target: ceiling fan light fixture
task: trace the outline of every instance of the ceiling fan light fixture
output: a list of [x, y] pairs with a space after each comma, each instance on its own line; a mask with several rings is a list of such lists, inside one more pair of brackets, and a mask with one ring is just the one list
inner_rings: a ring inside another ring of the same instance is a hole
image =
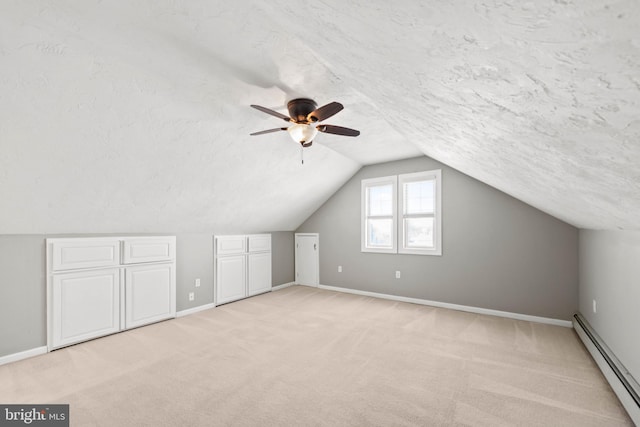
[[287, 130], [292, 139], [297, 143], [302, 144], [313, 140], [317, 134], [318, 131], [315, 126], [307, 124], [298, 123], [289, 127]]

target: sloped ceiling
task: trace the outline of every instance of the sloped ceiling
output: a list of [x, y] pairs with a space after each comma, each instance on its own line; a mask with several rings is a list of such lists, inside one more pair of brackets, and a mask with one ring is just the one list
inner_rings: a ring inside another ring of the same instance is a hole
[[[282, 0], [234, 2], [147, 0], [121, 2], [3, 0], [0, 5], [0, 233], [51, 233], [188, 231], [244, 232], [294, 229], [363, 165], [426, 154], [576, 226], [600, 229], [640, 229], [640, 3], [636, 1], [559, 1], [505, 2], [455, 1], [318, 1], [306, 4]], [[321, 105], [336, 100], [346, 109], [326, 122], [362, 130], [359, 138], [320, 134], [300, 163], [301, 151], [284, 132], [252, 137], [248, 133], [283, 125], [279, 120], [248, 107], [256, 103], [285, 113], [286, 100], [301, 96], [311, 97]]]

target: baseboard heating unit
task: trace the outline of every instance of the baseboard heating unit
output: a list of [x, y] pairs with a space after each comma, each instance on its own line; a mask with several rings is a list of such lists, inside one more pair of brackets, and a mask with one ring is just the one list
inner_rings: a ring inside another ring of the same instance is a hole
[[633, 421], [638, 426], [640, 426], [640, 386], [633, 377], [596, 333], [583, 316], [578, 313], [574, 315], [573, 322], [574, 329], [597, 364]]

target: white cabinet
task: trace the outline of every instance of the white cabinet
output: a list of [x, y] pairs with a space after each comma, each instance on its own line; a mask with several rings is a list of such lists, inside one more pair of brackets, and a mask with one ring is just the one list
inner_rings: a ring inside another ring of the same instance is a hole
[[222, 304], [246, 297], [246, 257], [243, 255], [233, 255], [231, 256], [219, 257], [216, 261], [216, 281], [217, 285], [216, 292], [216, 296], [217, 304]]
[[83, 341], [170, 318], [175, 317], [176, 301], [175, 236], [75, 238], [47, 239], [47, 313], [48, 347], [51, 350]]
[[122, 264], [130, 264], [154, 262], [165, 262], [175, 260], [175, 237], [170, 236], [164, 237], [152, 237], [128, 238], [123, 241], [123, 255]]
[[161, 264], [130, 267], [125, 268], [125, 329], [132, 328], [155, 322], [175, 316], [175, 274], [173, 264]]
[[217, 236], [214, 238], [215, 242], [215, 252], [216, 256], [221, 256], [238, 254], [242, 254], [246, 252], [247, 244], [247, 236], [241, 235], [235, 235], [233, 236]]
[[115, 267], [119, 265], [120, 261], [120, 242], [118, 239], [106, 238], [99, 238], [91, 239], [87, 238], [85, 239], [59, 239], [51, 248], [50, 262], [52, 271], [61, 271], [81, 269], [86, 268], [109, 267]]
[[222, 304], [270, 291], [272, 287], [271, 274], [271, 234], [262, 234], [258, 235], [214, 236], [216, 305]]
[[271, 252], [271, 234], [262, 234], [260, 235], [250, 235], [247, 237], [248, 243], [248, 252], [252, 253], [257, 252]]
[[247, 290], [248, 296], [251, 296], [270, 291], [272, 287], [271, 274], [271, 252], [265, 252], [261, 253], [250, 253], [247, 257], [248, 261], [247, 276]]
[[52, 314], [51, 321], [51, 341], [49, 345], [56, 348], [120, 331], [120, 273], [118, 268], [107, 269], [54, 275], [51, 293]]

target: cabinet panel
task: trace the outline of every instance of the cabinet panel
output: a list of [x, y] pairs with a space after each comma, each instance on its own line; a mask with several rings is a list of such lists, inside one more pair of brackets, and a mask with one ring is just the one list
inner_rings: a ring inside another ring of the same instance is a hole
[[252, 252], [271, 251], [271, 234], [262, 234], [260, 235], [250, 235], [248, 238], [248, 252]]
[[170, 318], [175, 316], [175, 272], [172, 264], [161, 264], [144, 266], [127, 267], [125, 271], [125, 328], [130, 328]]
[[116, 239], [57, 239], [52, 243], [51, 262], [52, 270], [55, 271], [79, 269], [86, 268], [105, 267], [118, 266], [120, 257], [120, 242]]
[[246, 297], [246, 255], [236, 255], [231, 256], [221, 257], [216, 259], [216, 304], [221, 304]]
[[272, 286], [271, 273], [271, 255], [270, 251], [265, 253], [248, 254], [248, 295], [251, 296], [271, 290]]
[[51, 332], [51, 347], [55, 348], [120, 331], [119, 309], [120, 305], [120, 280], [119, 269], [105, 269], [103, 270], [61, 274], [53, 276], [51, 316], [52, 325]]
[[246, 252], [246, 242], [247, 238], [243, 235], [239, 235], [237, 236], [219, 236], [215, 237], [215, 243], [216, 255], [222, 255], [241, 254]]
[[125, 239], [123, 246], [123, 264], [129, 264], [165, 261], [169, 261], [175, 258], [175, 237], [149, 237], [145, 238]]

